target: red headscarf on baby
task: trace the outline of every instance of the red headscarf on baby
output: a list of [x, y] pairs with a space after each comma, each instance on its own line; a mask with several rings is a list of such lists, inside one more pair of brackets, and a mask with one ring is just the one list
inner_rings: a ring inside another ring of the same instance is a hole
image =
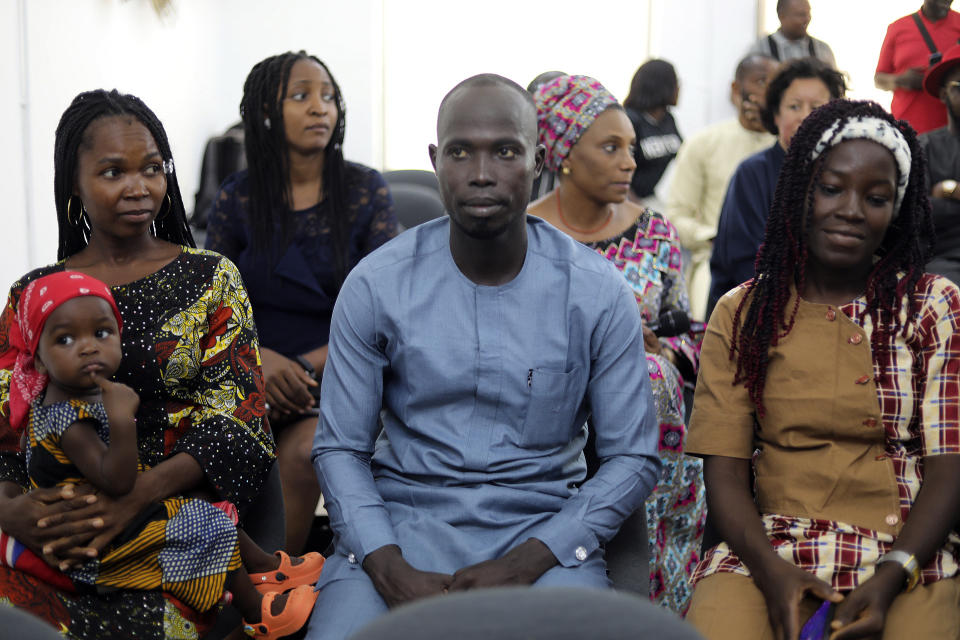
[[23, 428], [30, 404], [45, 389], [48, 379], [34, 367], [34, 357], [45, 324], [50, 314], [66, 301], [83, 296], [94, 296], [103, 299], [109, 303], [117, 321], [118, 329], [122, 329], [122, 320], [119, 310], [108, 286], [95, 278], [75, 271], [62, 271], [42, 277], [30, 283], [22, 293], [10, 329], [8, 350], [0, 356], [0, 369], [12, 369], [9, 396], [9, 422], [14, 431], [18, 432]]

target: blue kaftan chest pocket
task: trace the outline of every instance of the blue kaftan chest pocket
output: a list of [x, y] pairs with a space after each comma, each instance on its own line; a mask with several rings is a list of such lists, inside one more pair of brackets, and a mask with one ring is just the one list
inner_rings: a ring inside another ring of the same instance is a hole
[[546, 369], [529, 369], [527, 381], [528, 404], [521, 440], [523, 446], [537, 448], [555, 447], [567, 444], [573, 436], [573, 427], [577, 411], [583, 401], [584, 392], [580, 368], [577, 367], [568, 372]]

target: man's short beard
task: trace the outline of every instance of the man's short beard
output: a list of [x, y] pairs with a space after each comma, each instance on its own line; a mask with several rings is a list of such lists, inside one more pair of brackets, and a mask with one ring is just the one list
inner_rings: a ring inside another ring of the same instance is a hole
[[455, 216], [450, 216], [451, 222], [457, 226], [464, 234], [474, 239], [481, 240], [491, 239], [501, 235], [507, 231], [511, 226], [513, 218], [508, 219], [502, 224], [495, 226], [491, 225], [489, 219], [481, 219], [480, 224], [472, 228], [469, 228], [461, 223], [459, 217]]

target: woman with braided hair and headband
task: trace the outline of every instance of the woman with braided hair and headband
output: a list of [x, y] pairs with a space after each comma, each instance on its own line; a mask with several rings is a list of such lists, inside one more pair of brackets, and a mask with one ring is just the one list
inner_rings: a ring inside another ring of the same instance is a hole
[[[58, 263], [31, 271], [14, 284], [0, 318], [0, 602], [27, 610], [78, 640], [130, 638], [163, 640], [201, 635], [213, 622], [219, 608], [189, 601], [199, 592], [170, 593], [169, 585], [191, 577], [209, 591], [223, 572], [237, 568], [230, 545], [205, 555], [208, 567], [169, 565], [162, 557], [145, 568], [153, 587], [139, 581], [71, 588], [48, 570], [53, 566], [68, 571], [110, 554], [107, 549], [144, 524], [143, 514], [168, 499], [191, 495], [234, 504], [242, 517], [263, 487], [276, 454], [264, 417], [263, 387], [255, 328], [247, 295], [235, 266], [220, 255], [193, 248], [168, 140], [161, 122], [139, 98], [114, 91], [97, 90], [79, 94], [61, 117], [55, 136], [55, 202], [59, 227]], [[121, 358], [112, 382], [134, 389], [139, 400], [134, 411], [138, 472], [129, 491], [94, 491], [87, 484], [40, 487], [26, 491], [31, 484], [18, 430], [25, 414], [23, 399], [40, 393], [38, 378], [25, 376], [20, 319], [27, 317], [32, 282], [67, 271], [94, 278], [108, 286], [122, 322]], [[290, 572], [291, 560], [261, 552], [242, 558], [246, 570], [275, 579], [278, 567]], [[23, 566], [34, 552], [51, 566]]]
[[706, 553], [695, 574], [696, 586], [688, 618], [708, 639], [796, 638], [805, 625], [804, 638], [960, 638], [960, 539], [955, 532], [960, 505], [960, 404], [957, 377], [960, 366], [960, 292], [950, 280], [923, 272], [933, 231], [924, 181], [924, 161], [913, 129], [874, 103], [836, 100], [811, 112], [794, 136], [780, 174], [754, 278], [722, 297], [711, 317], [703, 348], [687, 451], [704, 456], [709, 512], [723, 541]]
[[666, 312], [690, 316], [677, 231], [662, 215], [627, 199], [634, 168], [635, 131], [624, 109], [600, 83], [591, 77], [564, 75], [539, 88], [534, 97], [537, 106], [539, 139], [546, 148], [546, 168], [558, 174], [558, 187], [530, 206], [529, 213], [540, 217], [607, 258], [621, 271], [632, 289], [643, 317], [647, 361], [660, 428], [659, 455], [664, 467], [657, 487], [645, 503], [650, 550], [650, 598], [682, 615], [690, 601], [689, 572], [698, 560], [705, 512], [700, 460], [683, 455], [683, 441], [685, 436], [683, 384], [695, 376], [698, 362], [698, 339], [688, 331], [659, 339], [652, 329]]
[[310, 456], [317, 419], [316, 412], [334, 302], [347, 273], [363, 258], [399, 232], [388, 187], [378, 171], [343, 159], [346, 103], [328, 67], [303, 51], [272, 56], [254, 65], [245, 82], [240, 109], [244, 126], [247, 169], [230, 176], [222, 186], [208, 217], [206, 248], [221, 253], [237, 264], [249, 292], [261, 346], [267, 401], [276, 438], [286, 514], [287, 551], [298, 554], [307, 540], [320, 492]]

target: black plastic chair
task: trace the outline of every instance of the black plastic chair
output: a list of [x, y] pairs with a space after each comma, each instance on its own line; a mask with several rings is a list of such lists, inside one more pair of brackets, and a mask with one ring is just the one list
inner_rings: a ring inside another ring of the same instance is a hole
[[[649, 575], [649, 546], [645, 505], [641, 506], [625, 520], [616, 534], [604, 546], [604, 556], [609, 576], [614, 589], [647, 597], [649, 593], [650, 582]], [[592, 418], [588, 418], [588, 438], [584, 451], [587, 467], [587, 478], [592, 477], [601, 463], [596, 455], [595, 431], [592, 422]]]
[[351, 636], [349, 640], [387, 640], [413, 638], [420, 640], [491, 640], [580, 640], [587, 637], [593, 640], [703, 640], [701, 635], [671, 612], [637, 596], [599, 589], [514, 587], [479, 590], [434, 597], [397, 608], [370, 623]]
[[396, 215], [399, 222], [405, 229], [409, 229], [425, 222], [445, 215], [445, 209], [438, 190], [418, 184], [401, 182], [390, 186]]
[[29, 613], [6, 604], [0, 604], [0, 626], [3, 630], [0, 634], [3, 638], [17, 638], [23, 640], [63, 640], [63, 636], [53, 627], [39, 618]]
[[416, 170], [394, 170], [383, 173], [384, 178], [392, 190], [396, 184], [414, 184], [429, 188], [439, 193], [439, 184], [436, 175], [432, 171]]

